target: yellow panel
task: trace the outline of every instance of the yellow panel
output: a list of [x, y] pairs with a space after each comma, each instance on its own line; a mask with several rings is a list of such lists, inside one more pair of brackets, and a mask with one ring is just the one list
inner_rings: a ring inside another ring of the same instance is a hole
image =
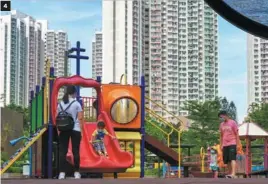
[[[135, 167], [131, 168], [128, 168], [125, 173], [118, 173], [118, 178], [140, 178], [140, 174], [141, 170], [140, 165], [141, 164], [140, 161], [140, 141], [135, 141]], [[113, 174], [109, 173], [104, 173], [104, 178], [113, 178]]]
[[135, 152], [135, 159], [134, 157], [135, 161], [135, 167], [131, 168], [129, 168], [125, 171], [128, 173], [139, 172], [141, 171], [140, 166], [141, 165], [140, 160], [140, 141], [135, 141], [135, 150], [134, 148]]
[[139, 132], [122, 132], [116, 131], [118, 132], [115, 132], [117, 139], [122, 140], [141, 140], [141, 136]]

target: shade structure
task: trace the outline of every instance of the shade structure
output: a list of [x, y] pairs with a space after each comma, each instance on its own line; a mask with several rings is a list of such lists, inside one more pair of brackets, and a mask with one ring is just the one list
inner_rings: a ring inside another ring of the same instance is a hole
[[245, 139], [246, 141], [246, 175], [248, 176], [251, 171], [252, 161], [251, 156], [252, 158], [251, 151], [251, 141], [257, 139], [264, 139], [264, 169], [267, 170], [268, 168], [268, 132], [255, 123], [251, 122], [248, 122], [241, 124], [238, 129], [240, 139]]
[[247, 123], [244, 123], [239, 126], [239, 133], [240, 139], [245, 139], [246, 137], [250, 137], [252, 139], [262, 138], [266, 138], [267, 137], [268, 139], [268, 132], [255, 123], [251, 122]]

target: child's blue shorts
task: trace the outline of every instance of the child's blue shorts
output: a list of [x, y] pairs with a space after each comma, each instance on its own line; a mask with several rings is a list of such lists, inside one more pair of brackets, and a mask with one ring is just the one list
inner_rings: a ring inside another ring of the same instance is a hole
[[105, 151], [105, 147], [103, 142], [101, 141], [97, 142], [96, 142], [93, 144], [95, 151], [99, 152], [100, 151]]
[[210, 169], [213, 171], [219, 171], [219, 167], [217, 166], [210, 166]]

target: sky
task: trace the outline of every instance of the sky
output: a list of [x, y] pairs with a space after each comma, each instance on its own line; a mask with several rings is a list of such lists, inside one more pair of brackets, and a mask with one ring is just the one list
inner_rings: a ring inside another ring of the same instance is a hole
[[[14, 10], [18, 10], [35, 18], [48, 20], [49, 24], [49, 29], [66, 31], [73, 48], [78, 40], [81, 42], [81, 46], [87, 50], [84, 55], [89, 56], [89, 60], [81, 60], [81, 75], [89, 78], [92, 76], [91, 65], [91, 43], [93, 39], [95, 31], [100, 31], [102, 26], [102, 7], [101, 0], [12, 0], [11, 8]], [[241, 122], [246, 114], [247, 106], [247, 80], [246, 41], [246, 33], [219, 17], [219, 96], [226, 97], [229, 101], [233, 101], [236, 105], [238, 114], [238, 120]], [[75, 66], [75, 60], [71, 60], [72, 74], [75, 74], [76, 69]], [[90, 91], [83, 89], [81, 95], [89, 96]]]

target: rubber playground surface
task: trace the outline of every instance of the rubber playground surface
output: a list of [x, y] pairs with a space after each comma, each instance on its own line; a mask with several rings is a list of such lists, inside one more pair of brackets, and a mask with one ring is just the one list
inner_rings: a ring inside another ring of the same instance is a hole
[[54, 180], [42, 179], [25, 179], [21, 180], [17, 179], [11, 180], [12, 179], [2, 180], [1, 181], [2, 184], [56, 184], [74, 184], [72, 183], [79, 184], [104, 184], [102, 183], [109, 184], [167, 184], [220, 184], [266, 184], [268, 183], [268, 179], [266, 178], [258, 178], [236, 179], [227, 179], [223, 178], [219, 179], [207, 178], [183, 178], [181, 179], [86, 179], [76, 180], [72, 179], [60, 180], [52, 179]]

